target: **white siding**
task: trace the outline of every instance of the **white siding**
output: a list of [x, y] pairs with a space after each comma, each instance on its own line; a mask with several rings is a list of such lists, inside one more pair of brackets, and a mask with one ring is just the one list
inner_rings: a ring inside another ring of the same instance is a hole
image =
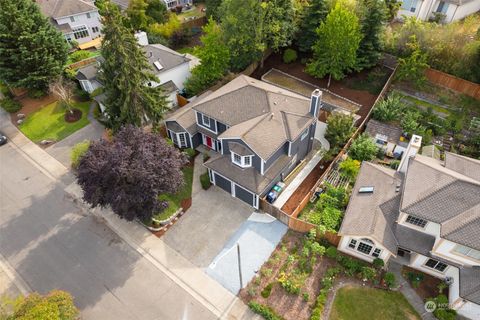
[[443, 239], [439, 242], [439, 243], [438, 247], [435, 247], [434, 253], [445, 259], [454, 261], [458, 264], [473, 266], [476, 265], [476, 266], [480, 266], [480, 261], [476, 261], [467, 257], [461, 256], [463, 255], [456, 254], [451, 251], [456, 247], [456, 243]]
[[457, 312], [461, 315], [470, 319], [480, 319], [480, 305], [472, 303], [473, 302], [466, 301], [466, 302], [459, 307], [458, 306]]
[[[408, 10], [400, 9], [397, 16], [400, 20], [404, 18], [401, 16], [411, 17], [413, 16], [421, 20], [426, 21], [430, 19], [437, 10], [439, 4], [441, 0], [418, 0], [417, 3], [415, 13]], [[445, 0], [443, 0], [448, 7], [446, 13], [445, 23], [449, 23], [454, 21], [459, 20], [480, 10], [480, 1], [476, 0], [469, 2], [460, 6], [458, 6]]]
[[[88, 13], [90, 14], [90, 18], [87, 18], [87, 13], [83, 13], [76, 15], [72, 15], [76, 21], [72, 22], [69, 16], [57, 19], [56, 20], [59, 25], [68, 24], [73, 30], [75, 27], [86, 26], [90, 36], [83, 38], [79, 39], [75, 39], [72, 33], [71, 39], [76, 41], [80, 44], [93, 40], [101, 35], [101, 30], [102, 26], [100, 20], [100, 16], [98, 11], [92, 11]], [[99, 31], [95, 34], [92, 30], [93, 27], [98, 27]]]
[[451, 3], [449, 9], [447, 12], [447, 17], [446, 22], [450, 22], [462, 19], [467, 16], [472, 14], [478, 11], [480, 11], [480, 1], [476, 0], [469, 2], [460, 6], [457, 7], [459, 8], [455, 8], [456, 6], [452, 4]]
[[372, 256], [364, 254], [356, 250], [349, 247], [348, 246], [352, 238], [359, 241], [363, 238], [367, 238], [374, 242], [374, 247], [382, 249], [381, 253], [379, 258], [387, 262], [392, 254], [386, 248], [379, 244], [373, 239], [368, 237], [352, 236], [342, 236], [341, 240], [338, 246], [338, 250], [347, 254], [366, 261], [371, 262], [376, 258]]
[[406, 223], [405, 220], [406, 220], [408, 215], [404, 213], [400, 213], [398, 220], [398, 223], [407, 227], [435, 236], [437, 240], [440, 238], [440, 228], [441, 228], [440, 224], [435, 223], [430, 221], [427, 224], [423, 229], [419, 227], [417, 227], [409, 223]]
[[183, 90], [185, 81], [191, 76], [188, 62], [186, 62], [174, 68], [156, 74], [157, 78], [161, 81], [158, 83], [154, 83], [153, 86], [155, 87], [159, 85], [163, 84], [169, 81], [173, 81], [179, 90]]

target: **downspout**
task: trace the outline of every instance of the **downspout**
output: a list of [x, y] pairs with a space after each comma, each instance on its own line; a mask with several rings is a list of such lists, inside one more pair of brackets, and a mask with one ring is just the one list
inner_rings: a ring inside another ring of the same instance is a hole
[[459, 6], [461, 5], [457, 5], [453, 15], [452, 16], [451, 21], [450, 19], [450, 23], [453, 22], [455, 16]]

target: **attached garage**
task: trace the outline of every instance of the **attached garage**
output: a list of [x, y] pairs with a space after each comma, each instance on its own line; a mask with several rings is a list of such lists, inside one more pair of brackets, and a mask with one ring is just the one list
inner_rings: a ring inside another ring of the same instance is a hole
[[231, 193], [231, 185], [232, 187], [231, 181], [216, 173], [214, 173], [214, 184], [221, 188], [229, 193]]
[[212, 183], [217, 186], [229, 193], [233, 196], [241, 200], [249, 205], [253, 207], [258, 208], [258, 196], [244, 188], [238, 185], [230, 180], [219, 174], [210, 170], [209, 171], [209, 175]]

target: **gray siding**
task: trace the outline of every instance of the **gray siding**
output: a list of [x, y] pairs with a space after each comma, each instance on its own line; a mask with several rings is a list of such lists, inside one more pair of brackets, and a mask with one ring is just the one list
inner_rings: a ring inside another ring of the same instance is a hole
[[296, 163], [292, 163], [286, 167], [274, 178], [270, 184], [264, 191], [260, 196], [263, 197], [271, 190], [276, 183], [282, 180], [282, 178], [284, 178], [296, 167]]
[[[234, 142], [239, 143], [243, 145], [251, 150], [251, 149], [243, 140], [239, 139], [222, 139], [222, 143], [223, 153], [225, 155], [229, 155], [230, 151], [228, 146], [228, 142]], [[252, 150], [253, 154], [254, 154], [252, 164], [255, 169], [259, 172], [261, 172], [261, 163], [262, 161], [260, 157]]]
[[228, 192], [231, 193], [231, 182], [216, 173], [214, 173], [214, 177], [215, 185]]
[[218, 134], [220, 134], [225, 131], [226, 131], [227, 128], [226, 125], [222, 123], [217, 121], [217, 126]]
[[254, 206], [254, 195], [241, 187], [235, 184], [235, 196], [245, 202], [251, 206]]
[[196, 134], [192, 136], [192, 140], [193, 144], [192, 148], [194, 149], [198, 147], [202, 142], [201, 135], [200, 133], [196, 133]]
[[315, 129], [311, 126], [309, 128], [309, 133], [307, 137], [302, 140], [301, 139], [301, 134], [296, 140], [292, 142], [291, 151], [291, 156], [297, 155], [297, 160], [299, 161], [303, 159], [308, 153], [311, 149], [312, 143], [311, 137], [313, 137]]
[[290, 142], [286, 141], [283, 146], [278, 149], [266, 162], [264, 168], [265, 171], [268, 171], [267, 170], [280, 156], [284, 154], [288, 154], [288, 145], [289, 143]]
[[215, 125], [215, 120], [211, 118], [210, 119], [210, 126], [207, 126], [203, 124], [202, 114], [199, 112], [197, 112], [197, 123], [200, 124], [201, 124], [201, 126], [209, 129], [213, 131], [215, 131], [216, 130]]

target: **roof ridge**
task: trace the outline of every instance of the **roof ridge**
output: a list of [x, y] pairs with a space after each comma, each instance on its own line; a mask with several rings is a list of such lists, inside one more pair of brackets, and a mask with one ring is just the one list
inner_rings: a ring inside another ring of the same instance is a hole
[[451, 218], [440, 223], [441, 227], [448, 224], [454, 220], [458, 220], [461, 221], [459, 225], [455, 227], [451, 230], [443, 234], [447, 235], [472, 222], [473, 220], [480, 219], [480, 213], [475, 215], [476, 214], [471, 214], [471, 210], [475, 209], [476, 208], [480, 208], [480, 202], [477, 204], [455, 216], [451, 217]]
[[[447, 175], [452, 178], [458, 180], [466, 182], [480, 187], [480, 182], [461, 173], [452, 169], [448, 168], [443, 164], [442, 163], [438, 163], [437, 160], [426, 156], [422, 156], [421, 154], [418, 154], [413, 157], [413, 161], [411, 163], [415, 162], [421, 164], [441, 173]], [[441, 170], [434, 165], [431, 165], [423, 161], [422, 160], [427, 160], [427, 162], [437, 162], [435, 163], [443, 169], [444, 170]], [[407, 171], [407, 176], [408, 174], [408, 169]]]
[[286, 114], [284, 112], [280, 111], [282, 117], [282, 121], [284, 128], [284, 130], [286, 134], [288, 140], [290, 140], [292, 139], [290, 129], [288, 125], [287, 119], [286, 118]]
[[247, 129], [241, 136], [242, 139], [247, 133], [248, 133], [261, 122], [268, 116], [270, 115], [270, 113], [266, 113], [251, 119], [252, 120], [256, 118], [260, 118], [260, 119]]
[[[210, 102], [216, 100], [222, 97], [227, 94], [231, 94], [231, 93], [239, 91], [241, 89], [242, 89], [248, 85], [249, 84], [244, 84], [246, 85], [237, 88], [215, 97], [207, 101], [202, 101], [198, 103], [197, 104], [196, 106], [203, 104], [201, 103]], [[219, 90], [223, 88], [224, 88], [224, 86], [220, 87], [220, 88], [213, 92], [211, 93], [213, 94]], [[204, 100], [208, 98], [208, 96], [203, 99]], [[230, 82], [225, 85], [227, 85], [232, 82]], [[236, 79], [232, 80], [233, 81]], [[257, 89], [259, 89], [258, 87]]]

